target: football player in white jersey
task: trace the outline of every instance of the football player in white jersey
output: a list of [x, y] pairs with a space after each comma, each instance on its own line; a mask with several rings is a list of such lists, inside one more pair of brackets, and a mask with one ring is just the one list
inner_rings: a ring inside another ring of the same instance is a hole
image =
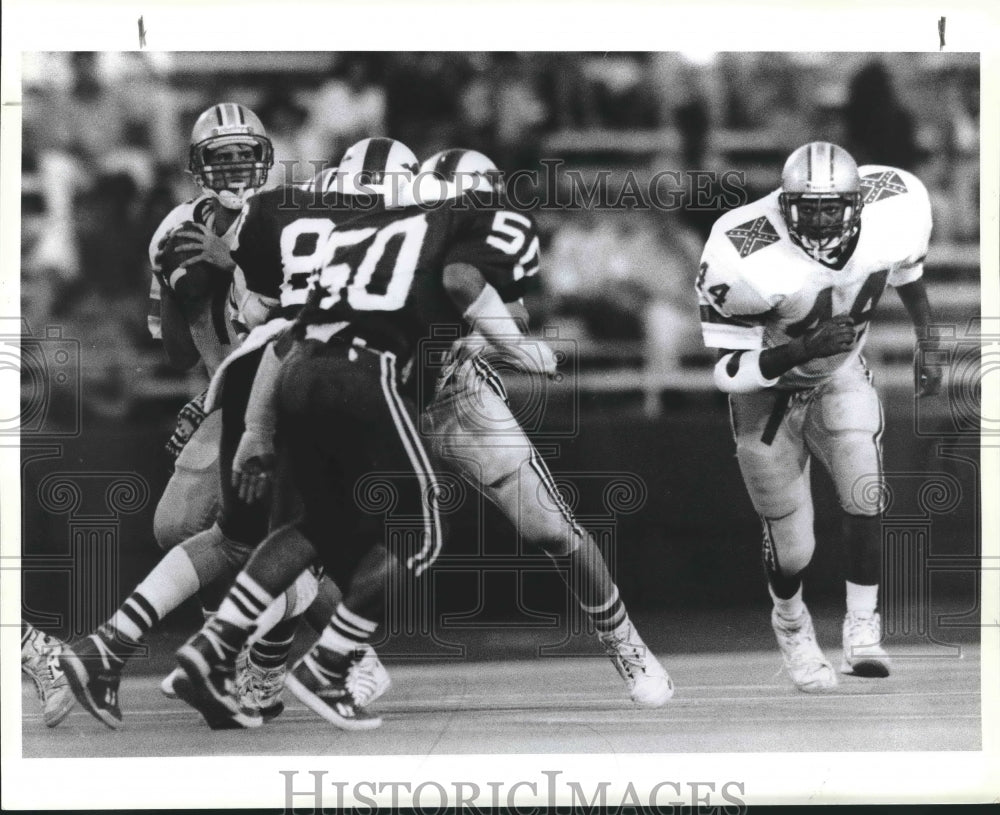
[[[274, 158], [271, 144], [257, 115], [243, 106], [227, 103], [214, 105], [199, 116], [192, 130], [188, 168], [202, 194], [175, 207], [158, 226], [148, 247], [152, 271], [148, 328], [154, 339], [161, 339], [171, 365], [186, 371], [203, 359], [210, 375], [239, 340], [230, 318], [239, 305], [252, 314], [258, 301], [248, 295], [229, 252], [233, 227], [246, 199], [265, 183]], [[212, 525], [219, 508], [218, 462], [220, 415], [205, 417], [202, 393], [183, 407], [167, 447], [176, 460], [173, 474], [155, 510], [153, 535], [165, 551]], [[57, 669], [30, 651], [37, 637], [26, 635], [21, 666], [39, 686], [47, 725], [58, 724], [72, 705], [72, 696]], [[203, 262], [219, 275], [207, 296], [191, 296], [187, 267]], [[164, 249], [172, 238], [178, 251], [186, 251], [190, 256], [174, 268], [163, 269]], [[61, 642], [46, 634], [46, 654], [61, 651]], [[60, 692], [41, 693], [51, 685]]]
[[[272, 147], [261, 122], [253, 112], [241, 105], [226, 103], [212, 106], [198, 117], [191, 135], [189, 170], [202, 194], [173, 208], [156, 230], [150, 242], [149, 255], [153, 271], [150, 294], [149, 333], [161, 340], [173, 366], [187, 370], [203, 359], [210, 376], [240, 340], [233, 319], [239, 308], [250, 308], [240, 270], [230, 256], [234, 227], [246, 200], [265, 183], [273, 161]], [[157, 507], [154, 522], [155, 537], [165, 551], [210, 526], [218, 509], [218, 457], [221, 416], [204, 416], [202, 394], [185, 407], [178, 418], [178, 428], [168, 446], [177, 459], [173, 475]], [[218, 283], [205, 294], [188, 295], [188, 269], [197, 263], [205, 264], [218, 274]], [[164, 251], [171, 239], [177, 252], [191, 255], [174, 268], [163, 270]], [[272, 304], [260, 303], [261, 319]]]
[[887, 677], [891, 664], [883, 647], [877, 596], [881, 575], [881, 522], [883, 482], [881, 459], [882, 407], [862, 353], [873, 312], [887, 284], [896, 289], [914, 324], [918, 346], [917, 396], [937, 393], [943, 371], [923, 363], [936, 342], [928, 333], [930, 310], [922, 275], [932, 225], [930, 202], [924, 185], [909, 172], [885, 166], [858, 166], [844, 149], [826, 142], [812, 142], [792, 152], [783, 169], [781, 189], [726, 214], [716, 222], [704, 250], [696, 284], [705, 345], [721, 351], [713, 375], [719, 389], [730, 394], [731, 417], [740, 468], [754, 507], [762, 519], [765, 569], [773, 603], [772, 623], [790, 678], [801, 691], [821, 691], [837, 685], [836, 673], [817, 643], [811, 618], [802, 598], [801, 574], [811, 560], [815, 546], [810, 463], [815, 457], [831, 474], [844, 518], [847, 583], [840, 672], [869, 677]]

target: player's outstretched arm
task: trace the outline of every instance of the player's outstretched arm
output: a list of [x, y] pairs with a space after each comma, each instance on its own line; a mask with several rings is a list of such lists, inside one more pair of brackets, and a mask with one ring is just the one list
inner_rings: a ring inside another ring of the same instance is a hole
[[932, 318], [932, 313], [923, 278], [919, 278], [913, 282], [900, 286], [896, 290], [909, 315], [915, 331], [917, 343], [915, 361], [916, 392], [918, 396], [934, 395], [940, 391], [944, 371], [940, 365], [929, 364], [929, 360], [934, 355], [926, 353], [939, 349], [939, 339], [931, 335], [929, 329]]
[[245, 429], [235, 454], [232, 469], [232, 483], [242, 501], [250, 503], [260, 500], [267, 493], [276, 464], [274, 444], [274, 434], [277, 422], [277, 410], [278, 388], [281, 366], [281, 359], [276, 352], [275, 343], [271, 342], [266, 346], [252, 386], [245, 415]]
[[511, 352], [515, 359], [519, 360], [527, 371], [548, 375], [556, 374], [556, 356], [545, 342], [533, 340], [529, 343], [522, 342], [526, 334], [524, 321], [513, 316], [510, 309], [493, 286], [489, 284], [479, 270], [469, 264], [455, 263], [445, 267], [443, 278], [444, 286], [454, 304], [474, 331], [480, 334], [493, 345]]

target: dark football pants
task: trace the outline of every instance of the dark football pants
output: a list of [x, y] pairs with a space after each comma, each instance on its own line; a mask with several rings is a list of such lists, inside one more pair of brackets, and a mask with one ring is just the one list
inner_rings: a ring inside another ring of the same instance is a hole
[[219, 455], [219, 465], [221, 504], [218, 522], [223, 533], [228, 539], [252, 548], [259, 544], [267, 534], [271, 505], [269, 501], [260, 501], [250, 504], [242, 502], [232, 484], [232, 468], [234, 457], [244, 429], [244, 418], [251, 388], [263, 354], [263, 349], [258, 349], [230, 363], [222, 386], [221, 397], [222, 428]]
[[295, 484], [303, 505], [302, 532], [312, 541], [329, 573], [339, 585], [346, 585], [362, 557], [375, 545], [384, 545], [404, 564], [418, 573], [435, 559], [442, 545], [437, 506], [437, 487], [429, 460], [415, 427], [415, 404], [399, 394], [395, 355], [335, 338], [326, 344], [310, 340], [297, 343], [283, 364], [280, 387], [280, 417], [278, 433], [287, 450]]

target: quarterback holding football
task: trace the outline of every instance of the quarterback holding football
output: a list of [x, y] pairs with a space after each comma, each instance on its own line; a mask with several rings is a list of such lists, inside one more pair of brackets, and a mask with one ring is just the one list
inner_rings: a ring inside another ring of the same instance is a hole
[[[251, 311], [242, 274], [229, 254], [237, 221], [246, 201], [265, 184], [273, 161], [273, 148], [256, 113], [241, 105], [223, 102], [204, 111], [196, 120], [191, 136], [189, 171], [202, 193], [174, 208], [161, 223], [150, 241], [149, 255], [154, 274], [151, 281], [149, 327], [152, 337], [162, 339], [167, 356], [175, 367], [187, 369], [203, 359], [210, 376], [237, 344], [243, 330], [233, 318]], [[154, 527], [158, 544], [167, 550], [213, 524], [218, 506], [218, 448], [221, 423], [219, 415], [205, 417], [201, 395], [186, 406], [178, 418], [178, 428], [168, 446], [176, 457], [175, 471], [155, 512]], [[261, 304], [256, 308], [263, 320], [269, 304]]]
[[[891, 662], [884, 648], [877, 604], [881, 570], [881, 523], [883, 480], [881, 457], [882, 407], [863, 355], [870, 320], [886, 286], [895, 287], [915, 327], [919, 352], [935, 346], [928, 333], [930, 310], [922, 275], [933, 220], [926, 187], [909, 172], [886, 166], [858, 166], [846, 150], [826, 142], [811, 142], [794, 151], [783, 167], [781, 189], [719, 217], [705, 246], [696, 285], [705, 345], [720, 350], [713, 377], [718, 388], [728, 394], [739, 465], [754, 507], [762, 519], [765, 569], [773, 602], [772, 623], [788, 673], [798, 690], [822, 691], [837, 685], [836, 673], [817, 642], [811, 618], [802, 598], [801, 574], [811, 560], [815, 545], [809, 466], [815, 457], [831, 475], [844, 519], [846, 564], [846, 614], [843, 625], [841, 672], [866, 677], [888, 677]], [[943, 372], [924, 363], [925, 354], [917, 353], [917, 396], [938, 392]]]

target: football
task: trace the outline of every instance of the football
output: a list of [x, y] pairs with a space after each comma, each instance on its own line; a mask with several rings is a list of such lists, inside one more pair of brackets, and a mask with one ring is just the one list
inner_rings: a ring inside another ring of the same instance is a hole
[[216, 285], [225, 283], [224, 276], [207, 263], [203, 262], [194, 263], [185, 268], [180, 267], [184, 261], [198, 254], [197, 250], [178, 251], [178, 247], [191, 242], [183, 233], [187, 227], [197, 229], [195, 222], [187, 221], [174, 228], [167, 239], [160, 260], [163, 279], [180, 300], [189, 302], [203, 300], [211, 295]]

